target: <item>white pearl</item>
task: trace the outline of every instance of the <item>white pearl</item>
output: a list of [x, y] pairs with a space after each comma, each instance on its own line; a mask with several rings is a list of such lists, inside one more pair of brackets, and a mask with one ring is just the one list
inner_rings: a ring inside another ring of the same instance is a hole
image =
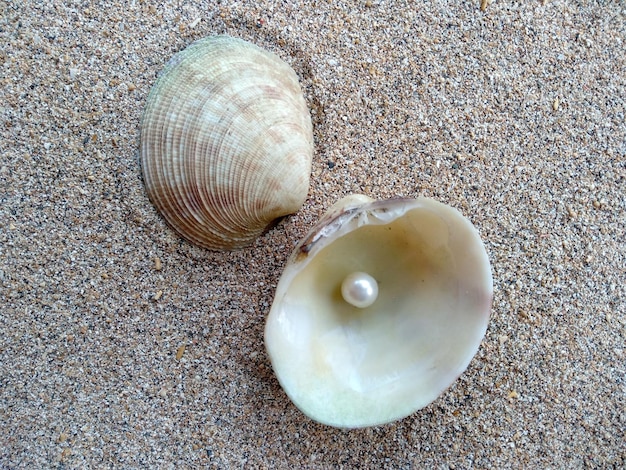
[[354, 272], [346, 277], [342, 283], [341, 290], [343, 298], [347, 303], [359, 308], [365, 308], [370, 306], [376, 301], [378, 294], [378, 285], [376, 280], [368, 274], [363, 272]]

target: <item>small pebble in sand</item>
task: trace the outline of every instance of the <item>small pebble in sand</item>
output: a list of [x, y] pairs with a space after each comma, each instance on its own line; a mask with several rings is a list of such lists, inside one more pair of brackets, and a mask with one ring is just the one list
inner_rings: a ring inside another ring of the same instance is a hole
[[177, 360], [181, 360], [181, 359], [183, 356], [185, 351], [186, 345], [182, 345], [177, 349], [176, 358]]

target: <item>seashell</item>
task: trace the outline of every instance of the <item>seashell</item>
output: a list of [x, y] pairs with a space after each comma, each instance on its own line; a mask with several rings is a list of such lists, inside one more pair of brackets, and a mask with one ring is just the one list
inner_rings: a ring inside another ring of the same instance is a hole
[[275, 373], [283, 389], [298, 408], [312, 419], [327, 425], [352, 428], [384, 424], [403, 418], [432, 402], [450, 386], [468, 366], [485, 334], [490, 314], [493, 290], [490, 264], [483, 244], [474, 226], [455, 209], [427, 198], [374, 201], [364, 196], [356, 195], [339, 200], [296, 247], [279, 281], [265, 328], [265, 343]]
[[211, 249], [230, 249], [248, 245], [277, 219], [298, 210], [305, 200], [308, 190], [313, 148], [312, 125], [307, 106], [294, 71], [276, 55], [245, 41], [227, 36], [217, 36], [201, 39], [175, 55], [165, 67], [149, 94], [141, 125], [141, 162], [144, 181], [150, 200], [174, 229], [192, 243]]

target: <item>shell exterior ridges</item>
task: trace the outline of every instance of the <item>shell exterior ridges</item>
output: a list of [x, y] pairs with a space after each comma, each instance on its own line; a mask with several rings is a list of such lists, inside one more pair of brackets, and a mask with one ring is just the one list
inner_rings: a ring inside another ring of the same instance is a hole
[[141, 141], [141, 162], [144, 181], [150, 199], [171, 226], [192, 243], [212, 249], [230, 249], [248, 245], [276, 219], [298, 210], [305, 200], [308, 190], [313, 148], [312, 126], [307, 106], [294, 71], [277, 56], [243, 40], [226, 36], [214, 36], [197, 41], [173, 57], [164, 68], [149, 95], [142, 120]]

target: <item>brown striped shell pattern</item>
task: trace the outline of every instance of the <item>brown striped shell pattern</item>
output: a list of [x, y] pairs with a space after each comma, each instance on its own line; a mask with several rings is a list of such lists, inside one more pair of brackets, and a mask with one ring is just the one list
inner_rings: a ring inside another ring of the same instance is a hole
[[199, 40], [174, 56], [165, 67], [149, 94], [141, 125], [141, 164], [144, 181], [149, 198], [168, 223], [182, 236], [196, 245], [216, 250], [238, 248], [248, 245], [278, 218], [297, 211], [302, 205], [308, 192], [313, 146], [312, 126], [309, 112], [296, 75], [289, 65], [275, 55], [243, 40], [225, 36], [214, 36]]

